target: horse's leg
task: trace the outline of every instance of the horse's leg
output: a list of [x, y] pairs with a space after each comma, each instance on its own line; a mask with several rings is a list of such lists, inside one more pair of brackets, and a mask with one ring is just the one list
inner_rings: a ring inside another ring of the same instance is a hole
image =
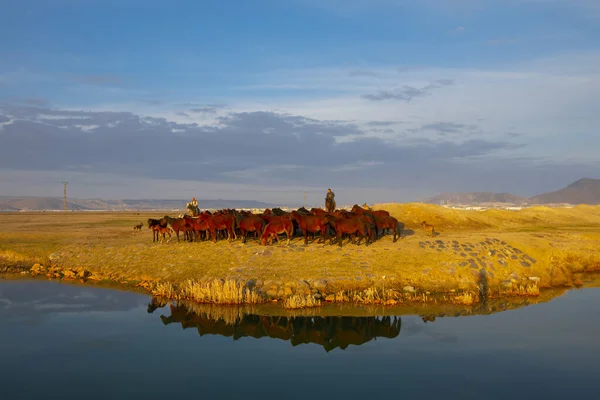
[[291, 230], [287, 230], [285, 231], [287, 238], [287, 244], [285, 245], [289, 245], [290, 243], [291, 234]]

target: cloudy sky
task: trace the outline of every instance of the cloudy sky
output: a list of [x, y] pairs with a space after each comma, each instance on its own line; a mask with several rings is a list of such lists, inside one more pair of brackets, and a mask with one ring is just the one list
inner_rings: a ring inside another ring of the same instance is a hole
[[196, 198], [254, 199], [278, 203], [300, 202], [306, 190], [309, 202], [321, 202], [327, 187], [335, 190], [337, 202], [410, 201], [445, 191], [492, 191], [528, 195], [556, 189], [582, 177], [600, 177], [600, 2], [596, 0], [324, 0], [183, 1], [175, 3], [153, 0], [22, 0], [3, 5], [0, 21], [0, 195], [62, 196], [62, 180], [67, 180], [71, 197], [130, 198]]

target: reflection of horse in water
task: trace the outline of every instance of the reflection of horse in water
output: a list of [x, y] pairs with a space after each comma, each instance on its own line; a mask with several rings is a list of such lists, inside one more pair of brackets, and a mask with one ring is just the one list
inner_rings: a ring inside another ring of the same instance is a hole
[[147, 310], [148, 313], [153, 313], [156, 309], [164, 307], [168, 304], [168, 300], [164, 298], [156, 297], [152, 297], [151, 301], [148, 305]]
[[345, 349], [350, 345], [361, 345], [379, 337], [394, 338], [399, 335], [401, 328], [401, 319], [397, 317], [301, 317], [263, 316], [244, 314], [233, 322], [217, 317], [212, 317], [205, 313], [198, 313], [192, 312], [184, 305], [171, 305], [171, 315], [167, 317], [161, 315], [162, 322], [166, 325], [172, 323], [180, 323], [183, 328], [197, 328], [200, 337], [207, 334], [232, 337], [236, 340], [242, 337], [251, 337], [258, 338], [269, 337], [289, 341], [294, 347], [300, 344], [313, 343], [321, 345], [327, 352], [336, 348]]

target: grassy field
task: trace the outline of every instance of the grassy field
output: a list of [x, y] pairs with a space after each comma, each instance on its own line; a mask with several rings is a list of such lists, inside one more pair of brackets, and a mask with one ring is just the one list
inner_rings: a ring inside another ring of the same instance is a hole
[[[140, 286], [157, 295], [217, 303], [257, 303], [277, 299], [291, 309], [316, 305], [322, 300], [389, 304], [422, 302], [479, 303], [483, 299], [514, 295], [539, 295], [539, 288], [580, 286], [586, 281], [586, 272], [600, 270], [600, 206], [579, 206], [572, 208], [536, 207], [518, 211], [462, 211], [424, 204], [379, 204], [374, 208], [387, 210], [406, 225], [404, 238], [393, 244], [389, 235], [368, 246], [345, 243], [343, 247], [311, 243], [307, 247], [299, 237], [289, 245], [261, 246], [256, 240], [212, 243], [205, 242], [153, 243], [151, 233], [145, 225], [141, 233], [133, 234], [133, 225], [165, 213], [87, 212], [50, 213], [38, 212], [0, 214], [0, 271], [28, 271], [33, 274], [46, 274], [50, 277], [99, 281], [114, 281], [125, 285]], [[419, 225], [424, 220], [435, 226], [436, 237], [428, 237]]]

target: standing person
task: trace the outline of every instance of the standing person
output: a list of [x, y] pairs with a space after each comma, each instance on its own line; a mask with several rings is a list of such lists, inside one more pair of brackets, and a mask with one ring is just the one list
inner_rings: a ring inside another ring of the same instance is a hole
[[326, 211], [331, 212], [335, 211], [335, 208], [336, 204], [334, 199], [335, 195], [331, 190], [332, 189], [328, 189], [325, 200], [325, 205]]

